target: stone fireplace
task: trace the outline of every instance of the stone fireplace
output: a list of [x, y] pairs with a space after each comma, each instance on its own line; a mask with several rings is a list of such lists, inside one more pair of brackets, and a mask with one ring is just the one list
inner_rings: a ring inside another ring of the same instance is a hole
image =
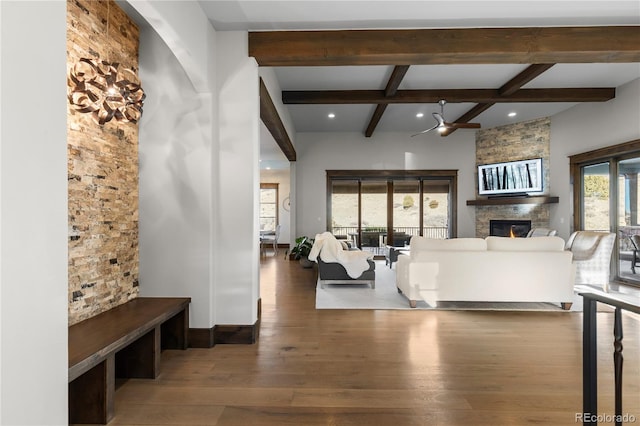
[[489, 235], [493, 236], [510, 237], [525, 237], [531, 229], [531, 220], [490, 220], [490, 224]]
[[[550, 196], [549, 178], [550, 148], [550, 119], [543, 118], [479, 131], [476, 134], [476, 165], [536, 158], [542, 158], [543, 180], [543, 192], [537, 195]], [[483, 238], [491, 234], [491, 221], [527, 221], [530, 228], [549, 227], [550, 219], [550, 205], [545, 203], [527, 202], [521, 199], [511, 203], [508, 196], [493, 202], [475, 205], [475, 211], [476, 237]]]

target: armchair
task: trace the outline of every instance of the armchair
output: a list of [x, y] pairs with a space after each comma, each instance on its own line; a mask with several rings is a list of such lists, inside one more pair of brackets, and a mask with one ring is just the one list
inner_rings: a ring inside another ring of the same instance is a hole
[[318, 267], [318, 274], [321, 287], [323, 289], [325, 284], [369, 284], [373, 290], [375, 287], [375, 264], [372, 260], [368, 259], [369, 269], [363, 272], [359, 277], [355, 278], [350, 277], [342, 264], [335, 262], [324, 262], [321, 258], [317, 257]]
[[610, 262], [616, 235], [615, 233], [596, 231], [577, 231], [572, 233], [564, 247], [573, 253], [573, 262], [576, 268], [575, 279], [575, 284], [592, 284], [601, 285], [605, 291], [608, 287], [610, 271]]
[[373, 290], [375, 287], [375, 264], [372, 259], [373, 255], [370, 253], [357, 250], [345, 250], [340, 242], [329, 231], [321, 234], [317, 234], [312, 248], [309, 254], [309, 260], [318, 262], [318, 278], [321, 288], [326, 284], [369, 284]]
[[551, 236], [556, 236], [557, 232], [558, 231], [547, 228], [532, 228], [525, 237], [530, 237]]

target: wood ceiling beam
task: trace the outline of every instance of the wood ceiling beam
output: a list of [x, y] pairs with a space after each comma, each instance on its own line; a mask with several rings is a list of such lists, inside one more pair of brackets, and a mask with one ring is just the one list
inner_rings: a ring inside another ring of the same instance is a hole
[[555, 65], [556, 64], [532, 64], [523, 71], [499, 88], [499, 94], [502, 96], [508, 96], [515, 93], [528, 83]]
[[331, 66], [354, 65], [406, 65], [429, 64], [511, 64], [640, 62], [640, 26], [597, 26], [593, 27], [532, 27], [388, 30], [296, 31], [248, 32], [249, 56], [254, 57], [260, 66]]
[[398, 90], [394, 97], [386, 97], [384, 90], [339, 90], [317, 91], [282, 91], [282, 99], [284, 104], [395, 104], [418, 103], [436, 103], [443, 98], [449, 103], [493, 103], [570, 102], [602, 102], [607, 101], [615, 97], [615, 88], [552, 88], [550, 89], [520, 89], [509, 95], [504, 96], [500, 94], [500, 89], [447, 89], [425, 90]]
[[260, 97], [260, 117], [267, 128], [286, 157], [290, 161], [296, 161], [296, 152], [277, 110], [261, 77], [260, 79], [260, 87], [259, 91]]
[[[395, 66], [385, 89], [384, 93], [386, 97], [393, 97], [397, 93], [397, 89], [409, 68], [408, 64], [401, 66]], [[365, 132], [365, 137], [371, 137], [375, 129], [387, 107], [388, 104], [378, 104], [374, 112]]]
[[410, 66], [406, 65], [401, 66], [395, 66], [385, 89], [385, 97], [392, 97], [396, 94], [397, 90], [408, 70]]
[[[518, 92], [522, 87], [552, 67], [555, 64], [532, 64], [498, 89], [499, 94], [502, 96], [508, 96]], [[469, 111], [458, 118], [455, 122], [460, 122], [464, 123], [468, 122], [495, 104], [494, 102], [490, 103], [482, 103], [477, 105]], [[455, 131], [457, 129], [447, 129], [439, 134], [442, 136], [447, 136]]]

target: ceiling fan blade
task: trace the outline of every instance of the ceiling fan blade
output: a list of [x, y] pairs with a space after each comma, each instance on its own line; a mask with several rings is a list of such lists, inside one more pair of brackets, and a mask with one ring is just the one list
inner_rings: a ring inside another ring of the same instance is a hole
[[444, 127], [451, 129], [476, 129], [481, 128], [481, 127], [480, 123], [444, 123]]
[[428, 132], [434, 130], [439, 127], [439, 124], [436, 124], [436, 125], [428, 129], [422, 131], [418, 133], [411, 135], [411, 137], [417, 136]]
[[441, 126], [445, 126], [446, 124], [445, 122], [442, 114], [435, 112], [431, 114], [436, 120], [438, 124], [437, 125], [436, 127]]
[[446, 102], [442, 99], [439, 103], [441, 107], [441, 113], [435, 112], [431, 114], [437, 122], [437, 124], [430, 128], [415, 134], [411, 135], [413, 137], [437, 129], [441, 132], [441, 136], [445, 136], [449, 133], [445, 130], [452, 129], [477, 129], [481, 127], [480, 123], [457, 123], [455, 122], [451, 123], [445, 122], [443, 115], [444, 106]]

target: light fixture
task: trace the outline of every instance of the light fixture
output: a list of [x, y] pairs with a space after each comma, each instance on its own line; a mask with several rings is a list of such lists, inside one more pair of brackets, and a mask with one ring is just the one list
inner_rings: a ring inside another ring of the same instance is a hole
[[68, 96], [69, 101], [76, 111], [83, 113], [91, 113], [94, 119], [98, 124], [102, 125], [110, 121], [114, 118], [118, 121], [135, 123], [141, 118], [143, 102], [146, 96], [133, 69], [119, 69], [119, 64], [85, 58], [81, 58], [74, 66], [69, 73], [69, 80], [70, 92]]
[[329, 113], [328, 116], [328, 118], [332, 119], [335, 118], [335, 114], [333, 113]]
[[[70, 103], [75, 110], [81, 113], [91, 113], [97, 124], [102, 125], [110, 121], [114, 118], [118, 121], [135, 123], [141, 118], [143, 102], [146, 96], [137, 77], [134, 69], [120, 69], [120, 64], [96, 59], [81, 58], [71, 69], [69, 73], [68, 85], [70, 89], [68, 97]], [[110, 9], [107, 1], [106, 45], [108, 43]]]
[[417, 119], [418, 118], [420, 118], [424, 117], [424, 113], [420, 112], [416, 114]]
[[508, 117], [514, 117], [518, 114], [515, 112], [509, 112], [508, 115]]

